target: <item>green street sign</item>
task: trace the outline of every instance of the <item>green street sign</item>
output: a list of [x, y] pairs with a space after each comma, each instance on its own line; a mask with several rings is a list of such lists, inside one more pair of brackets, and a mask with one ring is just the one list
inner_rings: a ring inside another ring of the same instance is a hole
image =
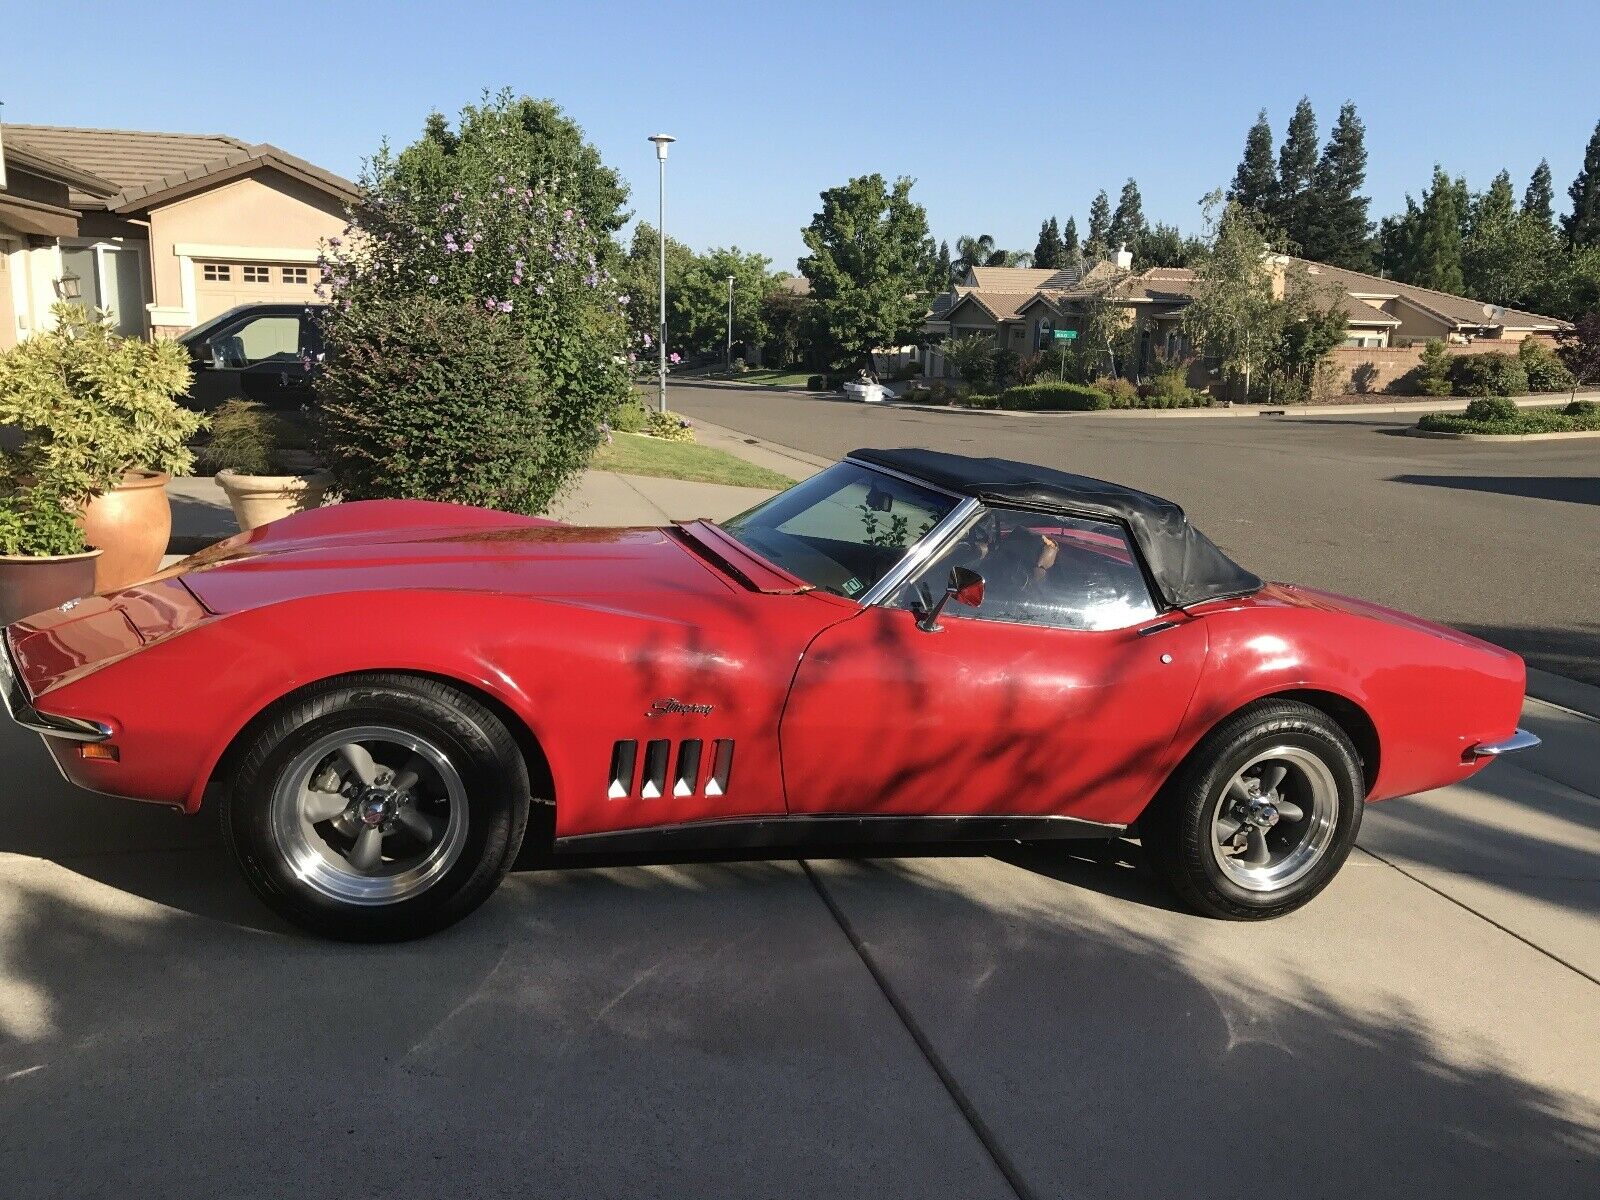
[[1052, 334], [1053, 341], [1072, 341], [1077, 339], [1079, 331], [1071, 329], [1066, 330], [1054, 330]]

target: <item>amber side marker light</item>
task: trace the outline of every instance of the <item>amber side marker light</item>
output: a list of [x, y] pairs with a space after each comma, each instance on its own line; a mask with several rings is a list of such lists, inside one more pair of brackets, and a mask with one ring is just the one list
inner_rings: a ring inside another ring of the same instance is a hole
[[87, 760], [114, 762], [120, 761], [120, 752], [117, 746], [105, 743], [84, 743], [79, 745], [78, 752], [81, 758]]

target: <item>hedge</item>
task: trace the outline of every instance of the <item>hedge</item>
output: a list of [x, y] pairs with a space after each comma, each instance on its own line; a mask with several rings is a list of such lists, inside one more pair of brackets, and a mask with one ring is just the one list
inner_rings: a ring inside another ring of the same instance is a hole
[[1112, 406], [1111, 398], [1103, 392], [1091, 386], [1064, 382], [1042, 382], [1009, 388], [998, 396], [998, 407], [1004, 410], [1029, 411], [1094, 411], [1107, 409]]
[[1418, 429], [1431, 432], [1494, 434], [1528, 434], [1554, 432], [1600, 431], [1600, 407], [1588, 401], [1576, 401], [1562, 408], [1518, 409], [1506, 399], [1475, 400], [1465, 414], [1428, 414], [1419, 420]]

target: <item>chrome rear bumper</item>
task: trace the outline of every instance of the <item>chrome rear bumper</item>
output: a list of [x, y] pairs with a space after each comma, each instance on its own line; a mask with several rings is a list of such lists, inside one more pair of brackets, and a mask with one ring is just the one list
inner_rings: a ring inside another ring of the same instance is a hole
[[9, 642], [0, 628], [0, 697], [9, 715], [18, 725], [42, 735], [82, 742], [104, 742], [112, 736], [112, 728], [100, 722], [41, 713], [35, 709], [11, 657]]
[[1479, 743], [1468, 749], [1468, 758], [1496, 758], [1505, 754], [1536, 747], [1541, 744], [1541, 739], [1535, 735], [1519, 728], [1513, 736], [1502, 741], [1490, 743]]

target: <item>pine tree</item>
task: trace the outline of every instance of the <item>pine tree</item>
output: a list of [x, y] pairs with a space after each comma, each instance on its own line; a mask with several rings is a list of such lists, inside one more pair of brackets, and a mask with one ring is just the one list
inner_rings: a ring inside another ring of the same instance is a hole
[[1554, 222], [1553, 205], [1553, 183], [1551, 171], [1547, 160], [1542, 158], [1531, 177], [1522, 202], [1522, 210], [1524, 214], [1534, 218], [1547, 227], [1553, 227]]
[[1091, 260], [1098, 260], [1107, 256], [1110, 249], [1108, 244], [1109, 232], [1112, 216], [1109, 198], [1105, 191], [1101, 189], [1090, 206], [1088, 234], [1084, 244], [1084, 256]]
[[1118, 203], [1107, 231], [1108, 247], [1113, 250], [1124, 247], [1137, 254], [1139, 244], [1148, 228], [1142, 208], [1142, 198], [1135, 181], [1130, 177], [1125, 183], [1120, 194]]
[[948, 241], [941, 241], [939, 247], [935, 269], [935, 289], [940, 290], [950, 287], [953, 282], [953, 270]]
[[1367, 155], [1364, 144], [1364, 127], [1352, 102], [1342, 105], [1333, 132], [1316, 166], [1302, 216], [1301, 253], [1306, 259], [1360, 271], [1370, 270], [1372, 225], [1368, 216], [1369, 199], [1359, 193], [1365, 182]]
[[1518, 210], [1509, 173], [1501, 170], [1486, 190], [1471, 199], [1467, 233], [1462, 246], [1462, 268], [1466, 294], [1498, 304], [1519, 306], [1529, 304], [1549, 282], [1558, 248], [1554, 229], [1535, 215]]
[[1277, 174], [1273, 156], [1273, 141], [1266, 110], [1262, 109], [1247, 135], [1244, 152], [1227, 195], [1227, 199], [1265, 214], [1271, 207], [1277, 183]]
[[1279, 153], [1278, 177], [1271, 208], [1268, 212], [1295, 246], [1303, 246], [1305, 242], [1308, 203], [1318, 160], [1318, 140], [1316, 118], [1308, 98], [1302, 96], [1292, 117]]
[[1600, 244], [1600, 122], [1598, 122], [1587, 147], [1583, 165], [1567, 192], [1573, 204], [1571, 213], [1563, 219], [1562, 225], [1570, 246], [1580, 248]]
[[1065, 229], [1062, 244], [1063, 266], [1072, 266], [1075, 260], [1081, 257], [1082, 251], [1079, 240], [1075, 217], [1069, 216]]
[[1035, 250], [1033, 254], [1033, 266], [1038, 268], [1057, 269], [1065, 265], [1063, 252], [1064, 248], [1057, 220], [1053, 216], [1042, 224]]
[[1431, 187], [1424, 197], [1420, 212], [1411, 282], [1420, 286], [1459, 295], [1464, 291], [1462, 264], [1462, 226], [1464, 219], [1460, 198], [1465, 188], [1464, 181], [1452, 179], [1436, 164]]

